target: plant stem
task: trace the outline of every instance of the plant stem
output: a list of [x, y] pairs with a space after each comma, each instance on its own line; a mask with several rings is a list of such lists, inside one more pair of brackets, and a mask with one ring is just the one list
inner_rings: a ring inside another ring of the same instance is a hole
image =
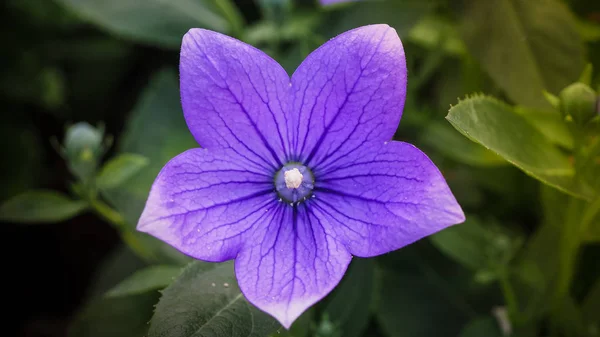
[[505, 269], [501, 270], [498, 276], [499, 277], [499, 281], [506, 304], [511, 321], [516, 321], [520, 314], [520, 311], [517, 298], [511, 284], [509, 279], [509, 275], [508, 271], [504, 268]]
[[122, 239], [136, 254], [146, 260], [153, 260], [153, 254], [145, 248], [133, 231], [128, 227], [126, 222], [120, 213], [119, 213], [103, 202], [95, 198], [90, 198], [89, 202], [91, 207], [95, 212], [97, 214], [115, 227], [119, 232]]

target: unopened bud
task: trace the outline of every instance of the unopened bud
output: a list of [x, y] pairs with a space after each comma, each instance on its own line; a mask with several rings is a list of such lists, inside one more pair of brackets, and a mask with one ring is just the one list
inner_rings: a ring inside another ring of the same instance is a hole
[[575, 123], [581, 125], [585, 125], [598, 113], [597, 108], [597, 103], [598, 97], [594, 90], [584, 83], [577, 82], [563, 89], [559, 95], [560, 101], [560, 109], [565, 118], [571, 117]]
[[73, 173], [81, 179], [85, 180], [91, 176], [95, 171], [100, 157], [104, 151], [103, 141], [104, 135], [102, 128], [96, 128], [84, 122], [80, 122], [69, 127], [66, 132], [63, 143], [64, 151], [68, 161], [69, 167]]

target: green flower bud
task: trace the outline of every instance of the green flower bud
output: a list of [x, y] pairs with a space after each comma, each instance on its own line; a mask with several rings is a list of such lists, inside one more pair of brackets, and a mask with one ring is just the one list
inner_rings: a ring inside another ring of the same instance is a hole
[[560, 109], [565, 118], [571, 118], [576, 124], [583, 125], [587, 124], [597, 113], [597, 95], [594, 90], [585, 84], [577, 82], [563, 89], [559, 95], [560, 101]]
[[82, 180], [86, 181], [95, 173], [99, 159], [104, 151], [103, 141], [104, 133], [101, 128], [97, 129], [85, 122], [80, 122], [69, 127], [66, 132], [63, 144], [65, 153], [68, 161], [69, 167], [73, 174]]

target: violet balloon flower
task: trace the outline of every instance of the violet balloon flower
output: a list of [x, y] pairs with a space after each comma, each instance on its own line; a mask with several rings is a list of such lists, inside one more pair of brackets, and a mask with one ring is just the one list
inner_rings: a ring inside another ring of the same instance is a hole
[[192, 29], [184, 36], [181, 50], [180, 77], [182, 106], [189, 129], [202, 148], [188, 150], [168, 162], [156, 178], [137, 228], [168, 243], [185, 254], [201, 260], [216, 262], [235, 259], [235, 271], [241, 291], [251, 303], [278, 319], [287, 329], [302, 312], [326, 295], [339, 283], [353, 256], [370, 257], [393, 251], [451, 225], [464, 221], [464, 215], [439, 171], [426, 155], [412, 145], [391, 140], [398, 126], [406, 95], [407, 73], [403, 47], [395, 30], [386, 25], [371, 25], [348, 31], [329, 41], [309, 55], [290, 78], [279, 64], [261, 51], [228, 36], [201, 29]]

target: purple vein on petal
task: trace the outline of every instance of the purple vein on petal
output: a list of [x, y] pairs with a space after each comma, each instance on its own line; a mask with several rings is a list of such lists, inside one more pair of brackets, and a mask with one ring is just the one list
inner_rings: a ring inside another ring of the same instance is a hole
[[344, 100], [336, 113], [329, 123], [325, 127], [322, 133], [316, 142], [311, 152], [304, 161], [309, 167], [311, 161], [321, 146], [323, 142], [328, 135], [330, 129], [335, 122], [341, 114], [348, 101], [350, 97], [354, 92], [358, 83], [359, 83], [367, 66], [370, 64], [374, 57], [378, 52], [381, 45], [389, 31], [386, 31], [380, 39], [375, 50], [369, 59], [364, 67], [361, 67], [359, 74], [353, 84], [349, 92], [346, 92], [346, 96]]

